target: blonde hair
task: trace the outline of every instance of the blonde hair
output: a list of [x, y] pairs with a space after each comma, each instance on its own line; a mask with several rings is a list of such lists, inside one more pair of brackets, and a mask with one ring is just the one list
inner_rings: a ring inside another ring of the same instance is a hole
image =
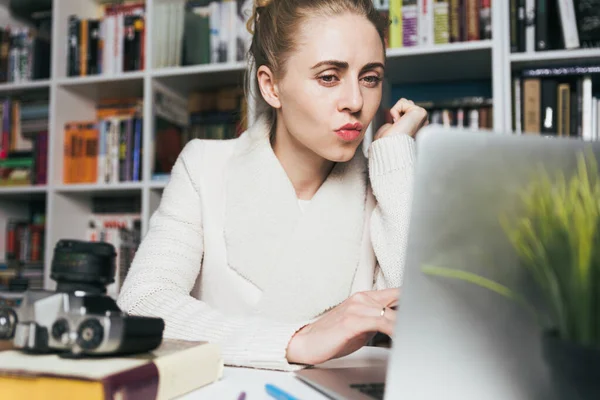
[[[287, 58], [294, 50], [296, 45], [295, 38], [298, 29], [307, 18], [313, 16], [332, 17], [347, 13], [366, 17], [373, 24], [379, 34], [384, 48], [388, 22], [375, 8], [372, 0], [254, 0], [253, 12], [247, 23], [247, 30], [253, 34], [248, 56], [249, 61], [245, 79], [246, 98], [250, 102], [250, 85], [254, 85], [255, 92], [259, 94], [256, 70], [263, 65], [268, 66], [276, 77], [284, 77]], [[256, 117], [265, 113], [272, 128], [275, 123], [276, 112], [264, 100], [261, 95], [257, 94], [255, 99], [256, 109]]]

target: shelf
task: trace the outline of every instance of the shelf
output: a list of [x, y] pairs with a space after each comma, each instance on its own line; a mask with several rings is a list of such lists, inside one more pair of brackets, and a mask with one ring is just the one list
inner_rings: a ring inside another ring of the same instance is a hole
[[28, 186], [24, 185], [22, 186], [0, 186], [0, 200], [8, 199], [13, 200], [27, 200], [43, 198], [45, 196], [47, 189], [47, 185]]
[[149, 188], [152, 189], [157, 189], [161, 190], [165, 188], [167, 186], [168, 182], [167, 180], [163, 181], [151, 181], [149, 184]]
[[397, 57], [414, 56], [430, 54], [453, 53], [465, 52], [479, 50], [489, 50], [492, 48], [492, 44], [491, 40], [481, 40], [477, 41], [461, 42], [427, 46], [399, 47], [401, 48], [388, 48], [386, 52], [386, 56], [389, 60]]
[[98, 75], [84, 76], [66, 77], [57, 79], [58, 86], [66, 86], [87, 85], [92, 84], [103, 83], [120, 82], [130, 80], [143, 79], [146, 71], [134, 71], [130, 72], [126, 72], [118, 75]]
[[56, 186], [56, 191], [67, 194], [80, 194], [85, 195], [106, 193], [108, 195], [132, 194], [126, 192], [135, 192], [140, 190], [144, 187], [144, 182], [121, 182], [123, 183], [105, 184], [96, 184], [92, 183], [78, 184], [61, 184]]
[[33, 81], [17, 83], [9, 82], [11, 83], [0, 83], [0, 94], [13, 93], [28, 91], [32, 91], [44, 89], [49, 90], [50, 86], [50, 80], [36, 80], [38, 81]]
[[143, 97], [143, 91], [145, 71], [137, 71], [133, 72], [129, 72], [118, 75], [101, 75], [77, 77], [70, 77], [58, 79], [57, 83], [60, 88], [77, 93], [89, 98], [96, 100], [110, 97], [114, 97], [115, 93], [118, 93], [119, 97]]
[[241, 86], [243, 82], [244, 73], [246, 69], [246, 62], [239, 62], [237, 63], [219, 63], [180, 67], [175, 67], [158, 69], [151, 72], [152, 77], [182, 94], [186, 95], [192, 92], [206, 89], [215, 88], [231, 85], [236, 85]]
[[513, 68], [521, 68], [541, 66], [548, 66], [563, 65], [567, 64], [572, 65], [581, 64], [600, 63], [600, 49], [573, 49], [571, 50], [560, 50], [520, 53], [511, 53], [510, 58], [511, 64]]
[[491, 54], [492, 44], [490, 40], [454, 43], [439, 45], [387, 49], [386, 79], [393, 84], [446, 81], [453, 80], [461, 80], [467, 77], [471, 80], [476, 79], [485, 79], [491, 77], [491, 66], [492, 58]]

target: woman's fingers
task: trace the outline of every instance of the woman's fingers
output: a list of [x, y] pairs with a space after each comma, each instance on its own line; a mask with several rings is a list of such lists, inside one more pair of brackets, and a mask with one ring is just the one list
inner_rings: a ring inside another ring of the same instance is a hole
[[397, 302], [399, 298], [400, 294], [400, 288], [389, 288], [380, 290], [364, 292], [366, 294], [380, 305], [381, 307], [388, 306]]
[[398, 100], [396, 104], [390, 109], [390, 113], [393, 119], [394, 124], [404, 113], [409, 108], [415, 104], [411, 101], [404, 98], [403, 98], [399, 100]]

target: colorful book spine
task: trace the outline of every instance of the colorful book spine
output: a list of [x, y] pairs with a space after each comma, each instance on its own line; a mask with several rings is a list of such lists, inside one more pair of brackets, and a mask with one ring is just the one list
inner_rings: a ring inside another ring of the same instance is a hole
[[403, 0], [402, 11], [402, 16], [403, 24], [402, 22], [403, 34], [403, 46], [408, 47], [417, 46], [419, 37], [418, 26], [418, 7], [417, 0]]

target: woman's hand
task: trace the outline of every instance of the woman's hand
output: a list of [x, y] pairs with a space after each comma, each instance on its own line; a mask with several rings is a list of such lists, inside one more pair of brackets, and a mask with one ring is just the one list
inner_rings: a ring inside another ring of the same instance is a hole
[[428, 116], [427, 111], [423, 108], [415, 105], [413, 101], [402, 98], [394, 105], [390, 111], [393, 119], [393, 124], [384, 124], [377, 132], [374, 138], [376, 140], [382, 137], [400, 134], [407, 134], [414, 138], [420, 128], [428, 124]]
[[[396, 311], [388, 307], [393, 306], [397, 302], [399, 295], [399, 288], [381, 290], [356, 293], [339, 305], [329, 311], [316, 321], [304, 327], [293, 336], [288, 346], [287, 353], [287, 358], [290, 363], [305, 364], [313, 365], [350, 354], [364, 346], [378, 331], [392, 336], [395, 324]], [[381, 315], [385, 307], [385, 313]]]

